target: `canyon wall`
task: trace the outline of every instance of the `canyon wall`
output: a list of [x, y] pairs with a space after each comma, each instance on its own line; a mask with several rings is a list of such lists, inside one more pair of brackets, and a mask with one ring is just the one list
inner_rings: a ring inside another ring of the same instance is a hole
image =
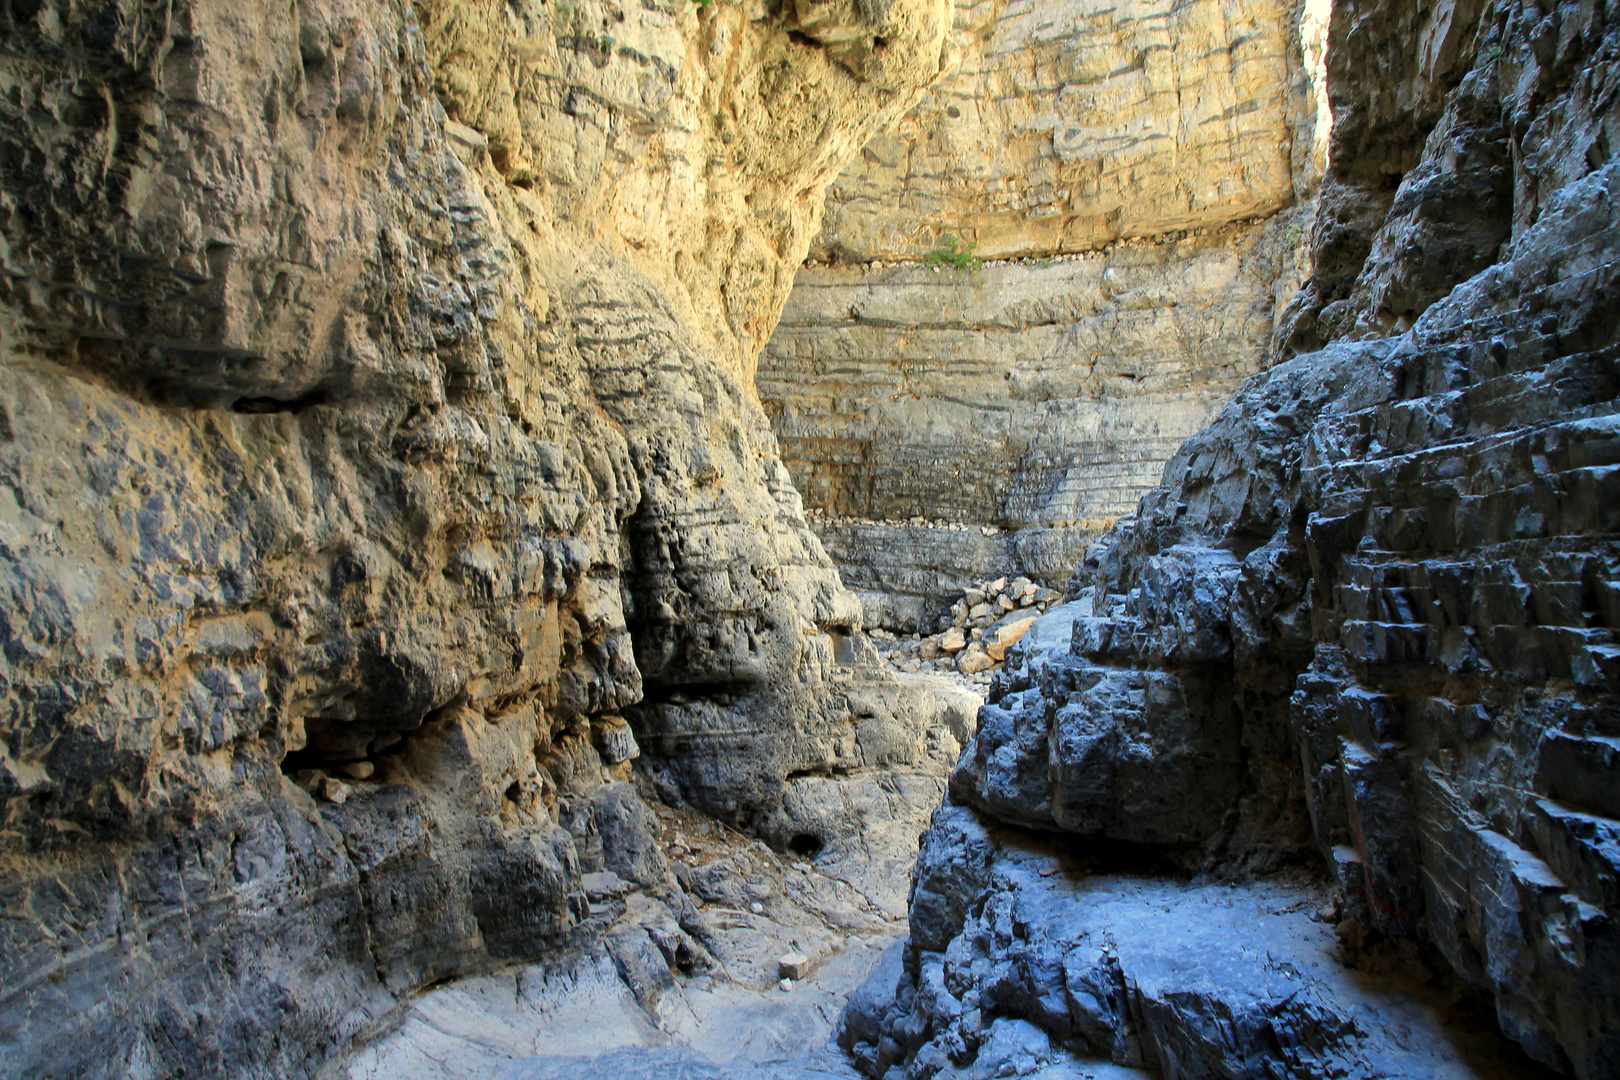
[[825, 224], [760, 362], [758, 384], [792, 474], [849, 586], [868, 593], [871, 616], [909, 631], [970, 583], [1014, 571], [1059, 588], [1094, 537], [1158, 480], [1165, 460], [1266, 362], [1276, 313], [1298, 287], [1326, 132], [1318, 112], [1322, 27], [1281, 1], [1199, 3], [1011, 3], [994, 19], [983, 4], [959, 8], [957, 20], [974, 31], [953, 72], [894, 128], [875, 137], [831, 187]]
[[586, 906], [579, 875], [604, 868], [660, 889], [667, 880], [628, 770], [636, 753], [660, 790], [772, 835], [795, 828], [785, 777], [903, 765], [925, 753], [924, 727], [940, 703], [885, 676], [858, 631], [860, 611], [811, 532], [751, 386], [752, 366], [820, 223], [822, 190], [874, 132], [909, 109], [953, 47], [945, 0], [777, 5], [325, 1], [288, 5], [30, 0], [0, 10], [0, 755], [0, 1057], [8, 1073], [33, 1076], [304, 1075], [424, 984], [566, 944]]
[[1347, 955], [1366, 942], [1420, 942], [1435, 966], [1491, 995], [1500, 1027], [1538, 1061], [1591, 1080], [1620, 1072], [1620, 856], [1617, 557], [1620, 168], [1614, 161], [1620, 21], [1612, 5], [1338, 2], [1328, 36], [1334, 155], [1313, 240], [1317, 270], [1289, 311], [1283, 342], [1298, 354], [1248, 381], [1210, 426], [1184, 444], [1135, 512], [1092, 548], [1070, 582], [1066, 603], [1038, 621], [997, 680], [922, 851], [911, 897], [912, 948], [898, 1001], [854, 1015], [849, 1036], [870, 1069], [909, 1062], [912, 1077], [972, 1059], [995, 1017], [1015, 1017], [1115, 1061], [1153, 1063], [1169, 1076], [1252, 1075], [1263, 1066], [1338, 1076], [1356, 1036], [1334, 1016], [1252, 986], [1184, 997], [1125, 968], [1097, 939], [1020, 937], [1017, 890], [1003, 823], [1059, 834], [1078, 847], [1173, 859], [1183, 870], [1242, 874], [1320, 858], [1336, 876]]

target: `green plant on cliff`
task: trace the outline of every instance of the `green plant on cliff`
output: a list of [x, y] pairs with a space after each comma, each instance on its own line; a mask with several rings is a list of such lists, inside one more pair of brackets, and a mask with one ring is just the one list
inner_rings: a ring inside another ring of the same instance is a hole
[[941, 238], [946, 245], [929, 252], [924, 258], [924, 265], [934, 268], [949, 266], [960, 272], [966, 273], [977, 272], [983, 268], [983, 260], [976, 255], [976, 243], [970, 242], [963, 243], [956, 235], [948, 234]]

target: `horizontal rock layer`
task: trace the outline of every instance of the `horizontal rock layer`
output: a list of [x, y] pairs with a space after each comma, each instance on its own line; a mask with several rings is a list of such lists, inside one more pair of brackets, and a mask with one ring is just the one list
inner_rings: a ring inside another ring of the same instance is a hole
[[[975, 581], [1020, 572], [1056, 586], [1095, 535], [1160, 478], [1164, 461], [1267, 359], [1276, 311], [1297, 286], [1313, 186], [1321, 165], [1310, 45], [1282, 5], [1197, 3], [1116, 5], [1010, 3], [998, 16], [982, 3], [957, 9], [958, 25], [982, 28], [963, 48], [958, 68], [893, 130], [877, 136], [833, 186], [815, 263], [802, 270], [758, 369], [758, 385], [788, 466], [808, 505], [830, 518], [816, 526], [849, 584], [907, 607], [939, 608]], [[1002, 527], [1017, 534], [989, 546], [973, 535], [892, 525], [914, 519]], [[982, 258], [1025, 256], [983, 266]]]
[[[1159, 850], [1196, 869], [1259, 870], [1312, 849], [1335, 873], [1352, 925], [1395, 940], [1417, 937], [1439, 952], [1457, 976], [1492, 993], [1500, 1026], [1535, 1059], [1581, 1077], [1611, 1076], [1620, 1065], [1620, 954], [1615, 953], [1615, 773], [1620, 729], [1614, 492], [1620, 327], [1612, 304], [1620, 268], [1620, 167], [1607, 160], [1608, 111], [1591, 104], [1612, 93], [1620, 25], [1596, 9], [1437, 6], [1417, 20], [1373, 2], [1337, 5], [1333, 40], [1395, 55], [1393, 89], [1357, 84], [1393, 131], [1401, 112], [1426, 139], [1378, 231], [1367, 273], [1385, 273], [1380, 250], [1404, 252], [1393, 277], [1442, 292], [1401, 336], [1337, 342], [1253, 377], [1213, 424], [1178, 450], [1163, 480], [1078, 568], [1066, 603], [1030, 632], [1020, 663], [999, 678], [952, 781], [952, 798], [987, 818]], [[945, 835], [925, 843], [912, 902], [913, 934], [986, 902]], [[1455, 190], [1433, 180], [1499, 170], [1491, 182], [1513, 192], [1511, 231], [1449, 233], [1474, 245], [1465, 261], [1425, 238], [1456, 223]], [[1530, 146], [1587, 148], [1583, 157], [1538, 153], [1499, 159], [1489, 142], [1458, 142], [1458, 121], [1468, 119], [1518, 130]], [[1335, 146], [1388, 154], [1357, 134], [1370, 115], [1352, 100], [1336, 114]], [[1323, 266], [1344, 234], [1325, 217], [1315, 236]], [[1166, 1074], [1203, 1075], [1217, 1067], [1201, 1051]], [[1451, 88], [1434, 86], [1436, 56], [1452, 67]], [[1035, 1002], [1008, 1013], [1044, 1025]], [[907, 984], [922, 994], [926, 968], [916, 963]], [[1374, 170], [1374, 158], [1335, 167]]]
[[971, 272], [911, 267], [801, 270], [775, 335], [761, 357], [757, 380], [788, 466], [808, 503], [831, 516], [904, 520], [913, 516], [1006, 526], [1072, 527], [1085, 519], [1118, 517], [1153, 483], [1172, 449], [1200, 428], [1262, 361], [1271, 330], [1273, 290], [1289, 259], [1287, 219], [1179, 241], [1132, 245], [1040, 265], [998, 264]]
[[[1272, 330], [1274, 291], [1291, 269], [1300, 216], [1292, 211], [1266, 221], [1175, 241], [1134, 243], [1041, 264], [995, 264], [975, 273], [914, 267], [801, 270], [778, 329], [760, 359], [758, 383], [787, 465], [808, 504], [818, 510], [817, 529], [852, 587], [912, 597], [934, 608], [970, 583], [1008, 568], [1059, 585], [1091, 539], [1159, 479], [1164, 461], [1263, 363]], [[976, 527], [953, 531], [862, 522], [904, 522], [914, 517], [994, 526], [1012, 535], [986, 540]]]

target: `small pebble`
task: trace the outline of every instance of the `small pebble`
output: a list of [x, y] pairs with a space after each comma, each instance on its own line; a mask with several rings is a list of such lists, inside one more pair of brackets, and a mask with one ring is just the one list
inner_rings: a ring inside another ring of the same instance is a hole
[[786, 993], [791, 991], [793, 987], [793, 980], [784, 978], [779, 981], [779, 987], [782, 992]]
[[749, 904], [749, 908], [750, 912], [756, 915], [762, 915], [764, 912], [764, 908], [762, 904], [756, 901]]

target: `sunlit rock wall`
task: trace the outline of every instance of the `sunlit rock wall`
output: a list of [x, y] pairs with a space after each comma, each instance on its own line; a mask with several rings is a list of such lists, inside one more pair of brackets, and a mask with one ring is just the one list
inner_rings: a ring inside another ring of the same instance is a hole
[[745, 824], [780, 816], [787, 773], [895, 765], [920, 752], [915, 720], [856, 635], [860, 611], [811, 533], [750, 383], [753, 365], [819, 224], [822, 189], [877, 129], [906, 111], [945, 62], [952, 28], [942, 0], [790, 7], [317, 0], [295, 6], [196, 0], [165, 4], [44, 2], [0, 10], [0, 850], [0, 1072], [35, 1076], [302, 1075], [417, 987], [490, 963], [544, 954], [575, 931], [580, 872], [603, 867], [658, 886], [658, 859], [632, 855], [646, 827], [627, 776], [623, 715], [657, 784]]
[[[1300, 283], [1313, 190], [1326, 132], [1317, 115], [1320, 26], [1283, 3], [1065, 4], [1012, 3], [994, 20], [984, 6], [958, 9], [958, 22], [984, 26], [961, 53], [958, 68], [894, 129], [876, 137], [832, 187], [826, 222], [761, 362], [759, 385], [790, 471], [819, 519], [816, 527], [852, 587], [908, 598], [924, 611], [970, 582], [1012, 569], [1059, 584], [1092, 538], [1158, 480], [1164, 461], [1266, 360], [1276, 312]], [[994, 262], [980, 270], [930, 267], [920, 260], [953, 244]]]

